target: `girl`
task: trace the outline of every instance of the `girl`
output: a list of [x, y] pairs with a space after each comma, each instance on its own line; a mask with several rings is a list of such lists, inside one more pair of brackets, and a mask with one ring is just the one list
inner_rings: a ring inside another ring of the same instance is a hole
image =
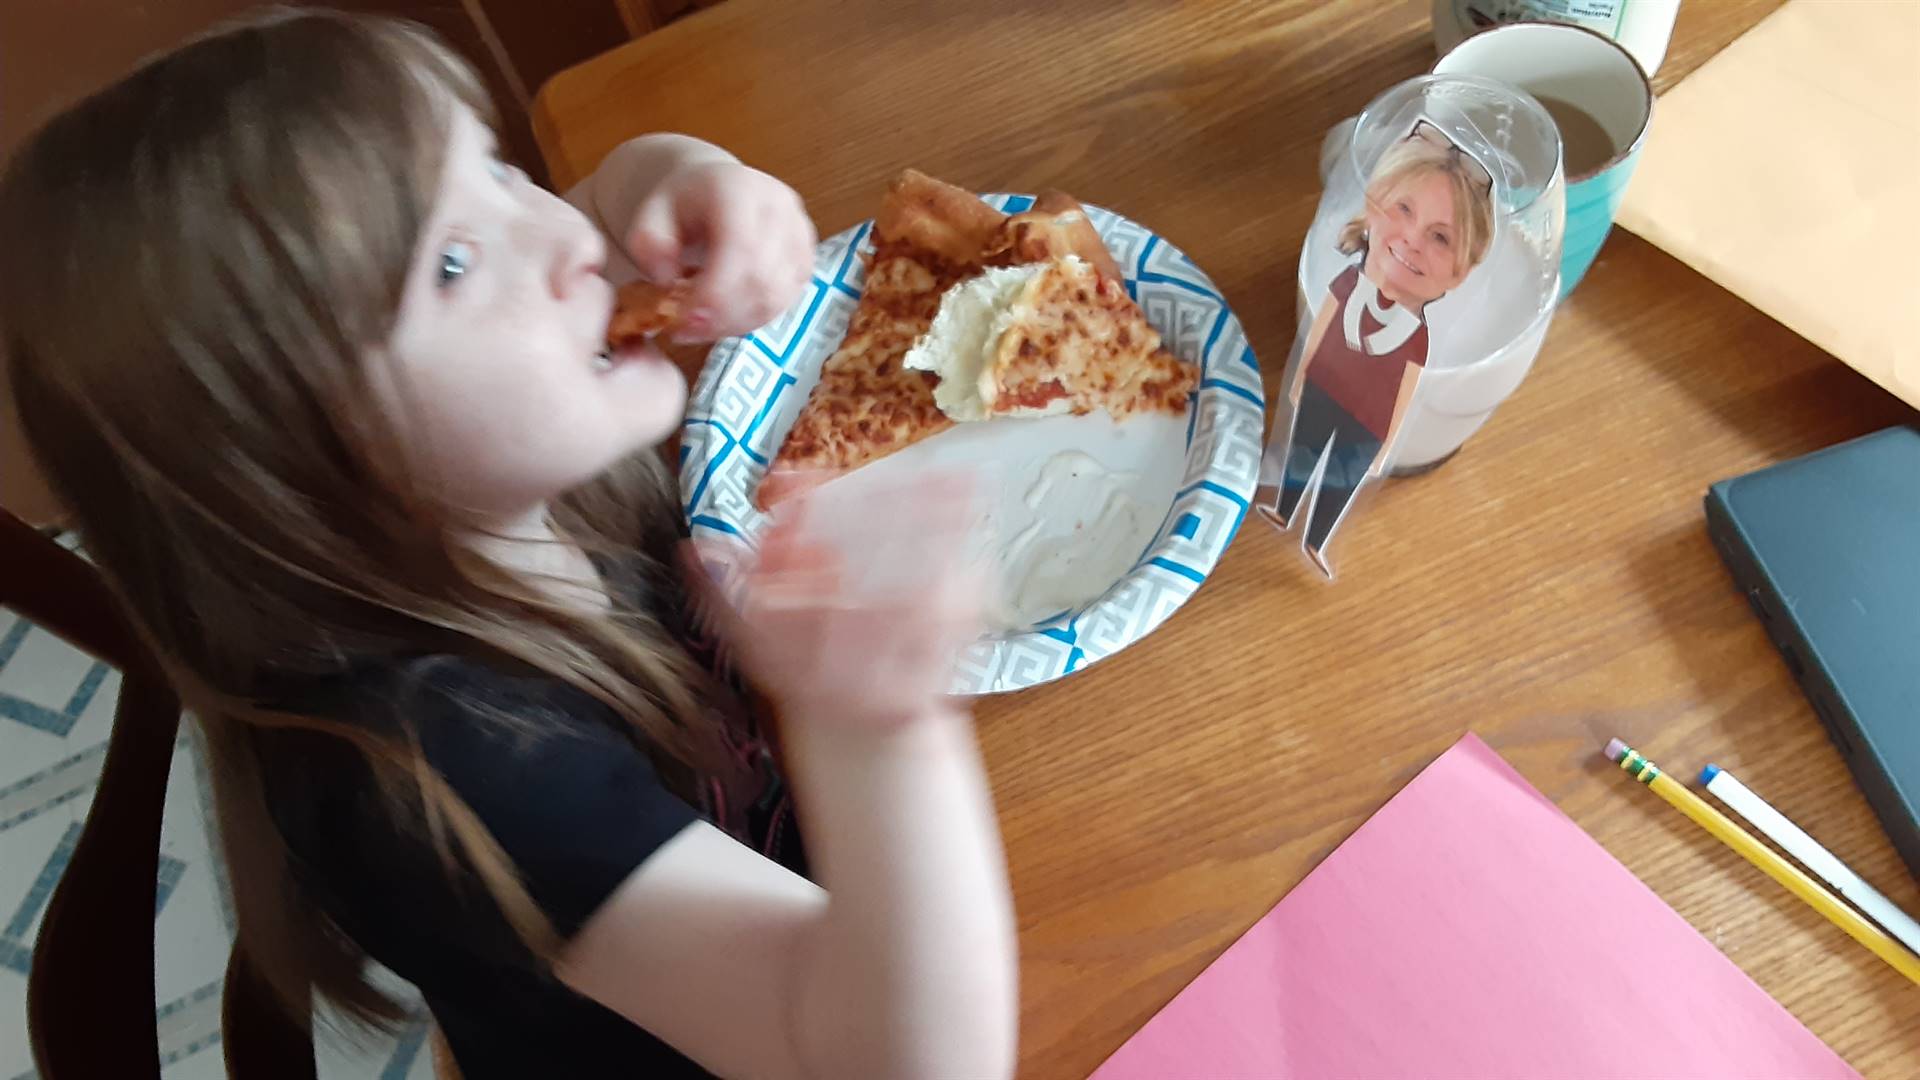
[[313, 990], [362, 1019], [395, 1015], [364, 977], [370, 956], [419, 985], [465, 1076], [993, 1076], [1011, 1071], [1015, 1016], [1014, 932], [997, 831], [967, 716], [943, 696], [951, 655], [979, 626], [951, 560], [932, 557], [913, 603], [849, 593], [803, 525], [783, 523], [766, 540], [750, 594], [780, 600], [717, 616], [747, 670], [779, 705], [817, 882], [808, 880], [773, 755], [683, 615], [679, 516], [657, 446], [677, 430], [685, 383], [654, 348], [606, 354], [612, 273], [626, 255], [657, 280], [696, 264], [688, 332], [709, 338], [756, 327], [793, 301], [810, 272], [814, 232], [792, 191], [704, 142], [661, 135], [626, 143], [563, 202], [497, 159], [475, 76], [425, 33], [398, 22], [310, 12], [257, 18], [184, 47], [56, 119], [19, 152], [0, 183], [0, 327], [29, 447], [207, 733], [243, 946], [296, 1010]]
[[1360, 257], [1333, 280], [1309, 333], [1289, 394], [1295, 409], [1277, 509], [1282, 528], [1290, 528], [1318, 463], [1326, 463], [1303, 539], [1304, 551], [1323, 573], [1332, 576], [1324, 550], [1362, 483], [1377, 474], [1398, 430], [1427, 357], [1426, 306], [1460, 284], [1486, 253], [1492, 231], [1491, 178], [1482, 167], [1430, 124], [1422, 122], [1385, 152], [1368, 181], [1362, 213], [1344, 227], [1337, 241], [1340, 252]]

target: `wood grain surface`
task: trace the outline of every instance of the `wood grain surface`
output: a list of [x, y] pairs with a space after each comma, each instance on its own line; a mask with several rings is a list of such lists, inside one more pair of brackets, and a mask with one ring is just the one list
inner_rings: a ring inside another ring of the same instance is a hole
[[[1704, 533], [1701, 499], [1708, 483], [1910, 418], [1906, 407], [1749, 306], [1633, 236], [1617, 232], [1554, 324], [1534, 373], [1457, 458], [1430, 475], [1383, 484], [1345, 537], [1339, 584], [1322, 585], [1281, 537], [1251, 518], [1205, 587], [1156, 634], [1080, 675], [976, 706], [1011, 860], [1023, 946], [1022, 1076], [1073, 1077], [1090, 1071], [1433, 757], [1469, 728], [1477, 732], [1800, 1019], [1869, 1077], [1920, 1077], [1920, 991], [1599, 758], [1604, 740], [1619, 734], [1682, 776], [1710, 760], [1732, 769], [1910, 911], [1920, 897], [1814, 715], [1724, 571]], [[1245, 322], [1273, 393], [1293, 331], [1293, 268], [1317, 199], [1316, 148], [1327, 127], [1434, 60], [1423, 4], [1070, 0], [1044, 5], [936, 0], [732, 0], [556, 77], [536, 100], [535, 122], [556, 179], [580, 177], [617, 141], [648, 130], [681, 130], [714, 140], [795, 184], [827, 235], [869, 215], [887, 179], [907, 165], [978, 190], [1064, 189], [1153, 226], [1208, 270]], [[1772, 2], [1688, 3], [1658, 83], [1669, 86], [1764, 16]]]

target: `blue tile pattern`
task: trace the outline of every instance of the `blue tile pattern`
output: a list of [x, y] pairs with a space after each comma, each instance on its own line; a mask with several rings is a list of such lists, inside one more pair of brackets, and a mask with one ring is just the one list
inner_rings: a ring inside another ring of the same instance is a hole
[[[218, 1044], [222, 1038], [218, 1023], [219, 998], [224, 987], [224, 981], [216, 980], [204, 985], [156, 1009], [156, 1023], [173, 1034], [174, 1025], [168, 1023], [171, 1019], [177, 1024], [184, 1018], [185, 1040], [173, 1045], [171, 1039], [163, 1039], [161, 1061], [162, 1069]], [[201, 1016], [188, 1018], [180, 1016], [197, 1006], [204, 1006]]]
[[0, 833], [33, 820], [45, 812], [92, 793], [105, 755], [106, 745], [101, 743], [0, 787]]
[[22, 975], [26, 975], [30, 968], [32, 943], [26, 935], [49, 899], [72, 855], [82, 831], [82, 825], [76, 822], [68, 826], [4, 928], [0, 930], [0, 963]]
[[[92, 701], [108, 671], [107, 665], [95, 662], [87, 671], [62, 708], [56, 710], [0, 691], [0, 718], [9, 719], [47, 733], [62, 737], [66, 736]], [[35, 629], [22, 618], [16, 620], [5, 636], [0, 638], [0, 675], [4, 673], [29, 633]]]
[[[0, 964], [24, 976], [30, 970], [32, 943], [27, 933], [51, 897], [72, 856], [83, 828], [80, 822], [68, 826], [5, 927], [0, 930]], [[160, 859], [156, 892], [155, 913], [156, 919], [188, 867], [180, 860], [162, 855]]]

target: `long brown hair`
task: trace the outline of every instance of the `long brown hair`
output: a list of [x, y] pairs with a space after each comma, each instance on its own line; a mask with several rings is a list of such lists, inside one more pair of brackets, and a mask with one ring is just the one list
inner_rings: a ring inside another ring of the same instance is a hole
[[[0, 181], [0, 339], [33, 455], [70, 511], [84, 546], [118, 591], [206, 735], [242, 942], [289, 1003], [305, 1002], [309, 986], [362, 1020], [394, 1017], [394, 1006], [364, 980], [365, 958], [301, 893], [265, 799], [254, 738], [264, 725], [329, 732], [361, 749], [399, 812], [433, 838], [452, 873], [456, 848], [530, 947], [550, 954], [554, 935], [493, 838], [422, 757], [415, 739], [379, 735], [377, 725], [277, 711], [262, 681], [332, 674], [357, 661], [440, 651], [539, 670], [593, 695], [632, 725], [639, 743], [682, 783], [720, 759], [719, 732], [702, 707], [700, 673], [668, 630], [643, 610], [594, 615], [566, 608], [536, 586], [471, 554], [442, 513], [370, 463], [381, 438], [365, 367], [370, 347], [391, 335], [408, 266], [437, 191], [451, 109], [459, 102], [491, 115], [472, 71], [423, 30], [395, 20], [306, 11], [255, 17], [183, 46], [53, 120], [19, 151]], [[643, 453], [552, 508], [561, 533], [591, 550], [629, 552], [664, 576], [678, 525], [664, 464]]]

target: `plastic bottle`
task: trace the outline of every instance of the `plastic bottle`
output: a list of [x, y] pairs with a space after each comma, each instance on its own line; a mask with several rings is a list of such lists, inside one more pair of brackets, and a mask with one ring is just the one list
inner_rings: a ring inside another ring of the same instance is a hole
[[1433, 30], [1437, 50], [1443, 56], [1468, 35], [1498, 24], [1519, 21], [1545, 21], [1579, 26], [1598, 32], [1620, 43], [1635, 59], [1650, 78], [1658, 70], [1666, 54], [1681, 0], [1433, 0]]

